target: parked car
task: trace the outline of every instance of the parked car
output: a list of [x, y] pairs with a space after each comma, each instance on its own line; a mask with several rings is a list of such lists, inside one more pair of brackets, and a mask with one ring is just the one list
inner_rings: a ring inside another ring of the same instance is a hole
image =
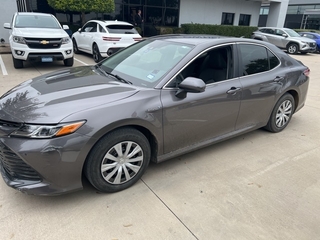
[[150, 161], [160, 162], [262, 127], [274, 133], [282, 131], [288, 125], [293, 114], [303, 107], [306, 99], [309, 81], [309, 69], [299, 61], [295, 60], [275, 46], [271, 44], [250, 39], [200, 35], [168, 35], [148, 38], [122, 50], [94, 66], [85, 66], [61, 70], [28, 80], [5, 93], [0, 99], [0, 154], [1, 172], [4, 180], [9, 186], [29, 194], [44, 195], [60, 194], [82, 188], [82, 173], [86, 176], [91, 184], [101, 192], [115, 192], [126, 189], [138, 181], [145, 171]]
[[320, 50], [320, 35], [319, 33], [309, 32], [299, 32], [299, 33], [301, 36], [306, 37], [312, 39], [316, 42], [316, 52], [318, 52], [319, 54]]
[[52, 14], [19, 12], [14, 14], [13, 18], [11, 23], [4, 23], [4, 28], [11, 30], [9, 41], [12, 53], [13, 63], [15, 68], [23, 68], [23, 61], [32, 61], [51, 62], [59, 60], [63, 61], [65, 66], [72, 66], [74, 61], [73, 56], [73, 48], [71, 39], [65, 30], [70, 28], [66, 25], [61, 26], [57, 19]]
[[132, 24], [126, 22], [120, 21], [110, 21], [90, 20], [85, 25], [72, 35], [72, 39], [75, 53], [79, 53], [80, 51], [92, 54], [95, 62], [99, 62], [103, 59], [113, 54], [121, 49], [126, 47], [142, 39], [140, 35], [137, 31]]
[[316, 51], [316, 42], [308, 38], [300, 36], [298, 33], [291, 29], [285, 28], [263, 27], [252, 33], [252, 38], [255, 39], [272, 43], [281, 49], [286, 49], [289, 54], [296, 54], [299, 52], [304, 54]]

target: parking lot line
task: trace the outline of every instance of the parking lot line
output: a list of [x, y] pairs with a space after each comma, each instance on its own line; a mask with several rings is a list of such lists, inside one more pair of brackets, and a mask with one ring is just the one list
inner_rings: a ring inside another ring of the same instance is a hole
[[73, 59], [85, 65], [90, 65], [76, 58]]
[[8, 75], [8, 74], [3, 61], [1, 55], [0, 57], [0, 64], [3, 76], [4, 75]]

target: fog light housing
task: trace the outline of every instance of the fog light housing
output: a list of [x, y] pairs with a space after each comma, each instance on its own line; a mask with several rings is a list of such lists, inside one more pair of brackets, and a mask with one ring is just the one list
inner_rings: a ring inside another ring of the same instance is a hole
[[107, 54], [109, 55], [109, 56], [113, 54], [115, 52], [112, 50], [108, 50]]
[[25, 52], [24, 51], [16, 50], [15, 51], [16, 55], [21, 56], [23, 56]]
[[64, 52], [68, 55], [72, 53], [72, 50], [67, 50]]

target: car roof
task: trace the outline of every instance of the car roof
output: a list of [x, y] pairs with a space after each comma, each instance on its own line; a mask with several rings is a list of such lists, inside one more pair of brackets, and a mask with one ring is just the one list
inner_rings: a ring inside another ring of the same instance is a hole
[[[246, 38], [241, 38], [226, 36], [215, 35], [199, 34], [169, 34], [167, 35], [160, 35], [148, 38], [149, 39], [159, 40], [170, 41], [188, 44], [195, 45], [207, 44], [212, 43], [218, 44], [223, 43], [244, 42], [253, 43], [257, 43], [257, 40]], [[263, 42], [263, 44], [267, 45], [269, 43]], [[261, 43], [261, 41], [258, 42]]]
[[88, 22], [96, 22], [102, 25], [128, 25], [133, 26], [133, 25], [127, 22], [114, 20], [91, 20]]
[[259, 29], [273, 29], [286, 30], [294, 30], [289, 28], [273, 27], [259, 27]]
[[18, 12], [15, 14], [20, 15], [32, 15], [32, 16], [36, 15], [49, 16], [54, 16], [51, 14], [46, 13], [32, 12]]

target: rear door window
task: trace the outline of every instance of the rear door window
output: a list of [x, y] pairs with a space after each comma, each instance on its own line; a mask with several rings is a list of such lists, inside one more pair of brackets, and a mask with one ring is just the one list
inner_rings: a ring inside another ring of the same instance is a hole
[[262, 46], [250, 44], [238, 44], [239, 50], [240, 62], [242, 62], [242, 64], [240, 64], [240, 75], [244, 76], [249, 75], [255, 74], [263, 72], [268, 71], [278, 66], [280, 63], [279, 59], [269, 50], [266, 48]]

